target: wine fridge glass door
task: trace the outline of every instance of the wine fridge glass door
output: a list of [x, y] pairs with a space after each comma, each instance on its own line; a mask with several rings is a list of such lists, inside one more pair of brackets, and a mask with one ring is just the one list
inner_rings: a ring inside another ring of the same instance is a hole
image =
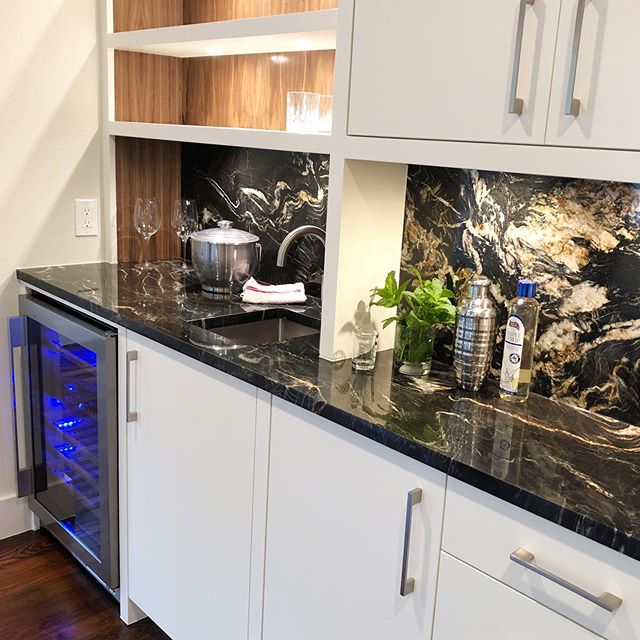
[[89, 323], [36, 299], [27, 297], [20, 305], [27, 324], [29, 390], [33, 460], [33, 492], [29, 504], [45, 526], [50, 527], [53, 533], [111, 589], [117, 580], [117, 432], [116, 366], [115, 333]]

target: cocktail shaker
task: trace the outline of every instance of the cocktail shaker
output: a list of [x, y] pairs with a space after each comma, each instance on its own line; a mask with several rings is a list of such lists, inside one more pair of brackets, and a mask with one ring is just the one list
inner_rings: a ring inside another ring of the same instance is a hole
[[485, 379], [489, 369], [494, 351], [496, 316], [496, 310], [493, 301], [489, 296], [490, 279], [479, 277], [472, 280], [468, 285], [466, 295], [461, 300], [458, 307], [454, 353], [454, 367], [457, 383], [464, 390], [475, 391], [479, 390]]

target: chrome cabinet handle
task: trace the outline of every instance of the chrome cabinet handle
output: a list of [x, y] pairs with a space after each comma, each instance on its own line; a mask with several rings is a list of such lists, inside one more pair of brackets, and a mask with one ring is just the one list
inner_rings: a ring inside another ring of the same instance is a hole
[[12, 420], [14, 435], [14, 453], [16, 473], [17, 497], [23, 497], [32, 494], [33, 490], [33, 486], [30, 467], [21, 468], [20, 461], [19, 430], [17, 412], [17, 403], [15, 361], [14, 350], [18, 348], [23, 348], [27, 346], [26, 333], [26, 319], [21, 316], [8, 318], [9, 348], [10, 358], [11, 398], [11, 404]]
[[138, 412], [131, 410], [131, 363], [138, 360], [138, 351], [127, 351], [126, 356], [126, 382], [125, 380], [126, 388], [126, 419], [127, 423], [135, 422], [138, 418]]
[[407, 493], [405, 524], [402, 563], [400, 591], [400, 596], [406, 596], [412, 593], [415, 588], [415, 580], [412, 576], [407, 578], [411, 535], [413, 508], [416, 504], [420, 503], [422, 499], [422, 488], [415, 488]]
[[575, 117], [579, 115], [581, 105], [580, 100], [574, 97], [576, 77], [583, 24], [586, 4], [586, 0], [578, 0], [576, 14], [575, 25], [571, 49], [571, 54], [568, 78], [567, 89], [564, 111], [565, 115], [570, 115]]
[[564, 588], [584, 598], [602, 608], [610, 612], [617, 610], [622, 604], [622, 599], [608, 592], [606, 592], [599, 596], [594, 595], [560, 577], [534, 564], [535, 555], [524, 549], [519, 548], [510, 554], [510, 560]]
[[508, 112], [511, 114], [522, 115], [524, 107], [524, 99], [517, 97], [517, 91], [522, 49], [526, 9], [527, 5], [533, 5], [535, 0], [520, 0], [520, 5], [518, 17], [515, 46], [510, 92]]

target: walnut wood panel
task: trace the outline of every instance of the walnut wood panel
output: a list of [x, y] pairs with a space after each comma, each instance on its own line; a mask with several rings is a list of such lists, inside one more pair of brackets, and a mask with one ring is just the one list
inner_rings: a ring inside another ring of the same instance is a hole
[[149, 122], [175, 124], [182, 124], [183, 94], [183, 60], [179, 58], [115, 50], [115, 101], [116, 121]]
[[180, 25], [183, 24], [183, 0], [113, 0], [114, 22], [114, 32]]
[[332, 94], [335, 51], [307, 51], [278, 54], [263, 54], [185, 59], [184, 124], [279, 130], [284, 130], [286, 123], [286, 96], [288, 91], [311, 91], [324, 94]]
[[330, 9], [337, 8], [337, 0], [184, 0], [184, 20], [185, 24], [238, 19], [290, 13]]
[[140, 196], [157, 198], [161, 217], [161, 225], [159, 231], [150, 239], [150, 260], [176, 258], [180, 256], [180, 241], [171, 228], [171, 212], [175, 199], [181, 196], [181, 142], [160, 141], [118, 137], [116, 141], [116, 188], [118, 260], [124, 262], [138, 262], [144, 260], [142, 240], [133, 225], [133, 215], [135, 199]]

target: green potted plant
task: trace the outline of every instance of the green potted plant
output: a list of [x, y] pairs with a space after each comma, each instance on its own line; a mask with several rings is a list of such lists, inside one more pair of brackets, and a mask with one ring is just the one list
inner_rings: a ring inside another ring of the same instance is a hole
[[454, 324], [457, 310], [450, 300], [454, 297], [453, 292], [445, 288], [442, 282], [437, 277], [426, 281], [415, 267], [412, 271], [418, 284], [413, 290], [409, 290], [410, 279], [399, 285], [394, 270], [387, 275], [384, 287], [372, 289], [370, 305], [396, 309], [396, 315], [384, 320], [382, 327], [386, 327], [393, 322], [397, 322], [395, 339], [394, 360], [401, 373], [416, 376], [427, 376], [431, 368], [435, 326], [443, 324]]

